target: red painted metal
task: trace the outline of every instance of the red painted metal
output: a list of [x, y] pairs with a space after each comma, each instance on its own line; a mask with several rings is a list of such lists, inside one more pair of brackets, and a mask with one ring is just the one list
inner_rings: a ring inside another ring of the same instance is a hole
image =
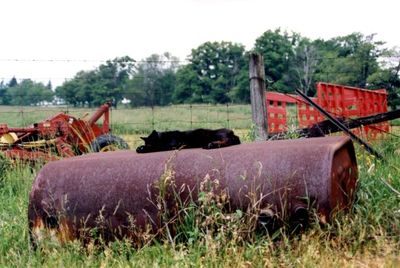
[[295, 103], [296, 99], [284, 94], [273, 92], [267, 92], [266, 95], [267, 110], [267, 114], [268, 120], [267, 119], [268, 127], [268, 131], [272, 133], [282, 132], [283, 131], [287, 131], [287, 105], [291, 103]]
[[[79, 119], [65, 113], [60, 113], [41, 122], [33, 124], [32, 126], [23, 128], [10, 128], [5, 124], [0, 124], [0, 136], [9, 133], [15, 133], [17, 136], [17, 140], [10, 144], [0, 144], [0, 149], [9, 157], [13, 159], [17, 159], [29, 161], [50, 161], [61, 158], [74, 156], [78, 154], [86, 153], [90, 151], [90, 145], [98, 136], [109, 133], [109, 109], [112, 103], [105, 103], [93, 114], [89, 120]], [[95, 123], [103, 116], [103, 123], [101, 127]]]
[[[267, 92], [266, 96], [268, 123], [268, 132], [272, 133], [276, 133], [288, 130], [288, 106], [291, 104], [297, 108], [297, 121], [292, 119], [292, 123], [297, 123], [299, 128], [303, 128], [313, 124], [320, 118], [322, 119], [322, 117], [313, 107], [309, 105], [296, 95], [290, 94], [284, 94], [276, 92]], [[316, 100], [316, 97], [311, 99]]]
[[[335, 117], [354, 118], [364, 117], [384, 113], [388, 111], [387, 104], [387, 93], [385, 89], [375, 90], [370, 90], [326, 83], [317, 83], [317, 98], [311, 99]], [[268, 133], [276, 133], [288, 130], [288, 114], [287, 110], [288, 104], [295, 104], [297, 109], [297, 123], [299, 128], [305, 128], [325, 120], [325, 117], [315, 109], [309, 105], [296, 95], [273, 92], [267, 92], [266, 96], [268, 123]], [[375, 138], [383, 132], [388, 132], [390, 129], [388, 121], [381, 123], [363, 127], [362, 132], [369, 138]], [[352, 130], [355, 132], [359, 134], [359, 130]]]
[[218, 181], [219, 188], [213, 190], [215, 194], [225, 192], [228, 199], [227, 213], [234, 212], [238, 209], [245, 211], [254, 211], [264, 217], [271, 214], [290, 219], [306, 215], [312, 207], [321, 219], [329, 221], [336, 212], [347, 209], [352, 205], [357, 178], [357, 165], [352, 141], [346, 137], [326, 137], [294, 140], [256, 142], [212, 150], [193, 149], [171, 152], [158, 152], [146, 154], [138, 154], [132, 151], [122, 151], [91, 154], [60, 160], [46, 164], [38, 174], [30, 191], [28, 214], [30, 231], [34, 241], [40, 239], [43, 233], [54, 234], [58, 240], [63, 241], [79, 238], [84, 240], [90, 237], [90, 230], [96, 229], [106, 241], [118, 238], [129, 238], [135, 241], [148, 227], [151, 234], [156, 234], [166, 223], [177, 215], [180, 206], [192, 201], [197, 203], [201, 185], [207, 177], [211, 181]]
[[[331, 114], [333, 116], [338, 117], [351, 118], [362, 117], [388, 112], [387, 103], [387, 93], [385, 89], [375, 90], [369, 90], [358, 88], [332, 84], [324, 83], [318, 83], [317, 88], [318, 104]], [[383, 132], [389, 132], [389, 122], [383, 122], [381, 123], [363, 127], [362, 130], [367, 137], [375, 138]]]
[[104, 133], [108, 133], [110, 131], [109, 124], [109, 110], [111, 103], [106, 103], [99, 107], [98, 109], [92, 116], [88, 121], [87, 123], [89, 126], [93, 126], [103, 115], [104, 117], [102, 128], [102, 132]]

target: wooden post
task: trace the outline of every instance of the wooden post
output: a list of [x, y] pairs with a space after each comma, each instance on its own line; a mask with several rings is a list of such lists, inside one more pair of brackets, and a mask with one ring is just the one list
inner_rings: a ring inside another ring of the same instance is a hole
[[267, 140], [268, 136], [268, 132], [266, 103], [266, 98], [265, 89], [266, 91], [265, 78], [264, 63], [262, 55], [255, 53], [250, 53], [249, 75], [250, 79], [250, 91], [251, 99], [252, 115], [252, 119], [255, 129], [256, 140]]

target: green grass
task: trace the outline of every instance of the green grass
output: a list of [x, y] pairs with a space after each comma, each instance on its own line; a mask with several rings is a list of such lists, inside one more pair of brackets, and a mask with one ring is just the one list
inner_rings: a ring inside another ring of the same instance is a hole
[[[128, 109], [121, 106], [116, 109], [112, 109], [110, 115], [110, 126], [113, 133], [122, 137], [126, 140], [132, 149], [142, 144], [142, 140], [138, 137], [149, 135], [154, 128], [159, 131], [178, 130], [185, 130], [197, 128], [211, 128], [213, 129], [226, 127], [242, 133], [250, 129], [252, 124], [251, 117], [251, 109], [250, 105], [173, 105], [165, 107], [145, 107], [132, 109]], [[0, 106], [0, 123], [8, 124], [9, 127], [26, 127], [34, 123], [42, 121], [55, 115], [60, 112], [65, 112], [77, 118], [88, 118], [95, 112], [96, 108], [91, 109], [87, 108], [59, 107], [48, 107], [44, 108], [32, 107]], [[97, 123], [102, 124], [102, 117]]]
[[394, 126], [400, 126], [400, 119], [396, 119], [392, 121], [391, 120], [391, 125]]
[[[145, 133], [149, 133], [154, 129], [164, 131], [174, 129], [191, 129], [200, 127], [211, 128], [216, 128], [227, 127], [235, 129], [248, 129], [251, 125], [251, 109], [250, 105], [171, 105], [171, 106], [151, 108], [147, 107], [131, 109], [120, 107], [111, 111], [110, 118], [111, 124], [114, 132], [120, 134]], [[12, 127], [22, 127], [27, 126], [33, 123], [42, 121], [60, 112], [66, 112], [78, 118], [82, 118], [86, 113], [90, 117], [96, 109], [64, 107], [56, 107], [42, 108], [30, 107], [0, 106], [0, 123], [5, 123]]]
[[[359, 169], [359, 179], [356, 202], [350, 213], [338, 216], [331, 224], [323, 226], [315, 223], [303, 233], [292, 235], [286, 231], [278, 232], [275, 239], [264, 236], [253, 236], [247, 239], [240, 239], [236, 232], [242, 229], [243, 218], [227, 218], [213, 200], [204, 201], [206, 206], [192, 206], [178, 229], [186, 243], [170, 243], [168, 239], [157, 240], [139, 249], [132, 248], [128, 241], [114, 242], [103, 247], [91, 246], [84, 248], [76, 241], [63, 246], [46, 243], [41, 250], [33, 250], [29, 243], [27, 216], [28, 197], [32, 182], [39, 167], [32, 168], [19, 164], [1, 173], [0, 186], [0, 267], [164, 267], [168, 266], [179, 267], [267, 267], [400, 267], [400, 262], [400, 170], [400, 139], [394, 138], [375, 145], [378, 150], [385, 153], [388, 159], [384, 162], [376, 160], [363, 150], [357, 147], [357, 157]], [[119, 109], [112, 114], [115, 124], [126, 117], [126, 120], [148, 120], [150, 111]], [[214, 223], [224, 223], [226, 227], [211, 235], [204, 231], [206, 227], [196, 224], [196, 218], [214, 216]], [[186, 110], [179, 107], [171, 107], [158, 111], [166, 116], [168, 112], [172, 118], [182, 119]], [[245, 142], [251, 140], [251, 133], [249, 127], [239, 126], [238, 131]], [[248, 107], [237, 107], [237, 111], [231, 113], [244, 117], [250, 116]], [[196, 120], [206, 120], [210, 112], [202, 109]], [[224, 107], [219, 107], [213, 112], [213, 116], [224, 113]], [[170, 123], [168, 127], [181, 128], [178, 124]], [[127, 115], [128, 110], [133, 115]], [[174, 114], [171, 109], [176, 109]]]
[[[84, 248], [77, 242], [62, 246], [50, 244], [35, 252], [29, 245], [27, 222], [27, 211], [28, 195], [35, 172], [21, 164], [5, 174], [0, 187], [0, 267], [34, 267], [38, 266], [49, 267], [64, 267], [99, 266], [120, 267], [133, 266], [137, 267], [170, 266], [188, 267], [193, 266], [227, 267], [236, 266], [298, 266], [303, 267], [380, 266], [395, 267], [400, 265], [400, 196], [389, 187], [400, 190], [400, 172], [398, 165], [400, 158], [394, 151], [399, 145], [399, 141], [392, 141], [393, 146], [386, 146], [385, 150], [393, 155], [384, 163], [376, 161], [363, 151], [358, 151], [360, 177], [356, 203], [350, 214], [339, 216], [331, 225], [323, 226], [315, 224], [305, 232], [294, 236], [281, 232], [276, 240], [272, 240], [267, 237], [256, 237], [244, 242], [221, 236], [200, 235], [191, 243], [178, 243], [174, 245], [164, 239], [139, 249], [132, 248], [127, 241], [114, 242], [102, 248], [96, 247]], [[186, 231], [194, 231], [196, 226], [186, 225]]]

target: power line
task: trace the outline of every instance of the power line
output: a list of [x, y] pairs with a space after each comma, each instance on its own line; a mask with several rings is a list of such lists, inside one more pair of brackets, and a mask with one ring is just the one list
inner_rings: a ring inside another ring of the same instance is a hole
[[[91, 63], [96, 62], [94, 63], [99, 63], [112, 62], [112, 60], [92, 59], [46, 59], [26, 58], [0, 58], [0, 62], [30, 62], [39, 63], [43, 62], [56, 63], [60, 62], [65, 63], [73, 63], [82, 62], [87, 63], [85, 62]], [[176, 59], [178, 60], [135, 60], [129, 61], [131, 60], [118, 61], [124, 63], [130, 62], [137, 63], [187, 63], [189, 59], [182, 60]]]
[[64, 79], [65, 80], [73, 79], [75, 77], [54, 77], [50, 76], [44, 77], [18, 77], [14, 76], [10, 77], [6, 76], [8, 77], [0, 77], [0, 81], [3, 80], [10, 80], [14, 78], [18, 81], [27, 80], [51, 80], [53, 79], [60, 80]]
[[[111, 62], [114, 60], [96, 59], [83, 59], [49, 58], [41, 58], [43, 59], [37, 58], [0, 58], [0, 62], [33, 62], [37, 63], [44, 62], [55, 63], [59, 62], [68, 63], [87, 62], [92, 63], [90, 62], [99, 63]], [[190, 59], [188, 58], [183, 60], [178, 59], [174, 59], [168, 60], [169, 59], [161, 60], [134, 60], [118, 61], [121, 62], [125, 62], [148, 63], [189, 63]], [[358, 57], [354, 55], [347, 55], [349, 56], [322, 57], [324, 56], [309, 57], [314, 60], [324, 60], [347, 59], [358, 59]], [[393, 59], [397, 59], [400, 57], [386, 55], [382, 55], [377, 58]]]

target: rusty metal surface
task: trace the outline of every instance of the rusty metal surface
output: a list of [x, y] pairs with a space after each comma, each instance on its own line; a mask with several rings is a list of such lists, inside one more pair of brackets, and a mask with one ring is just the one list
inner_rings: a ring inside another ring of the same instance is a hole
[[[357, 177], [357, 165], [352, 142], [346, 137], [317, 138], [279, 141], [256, 142], [213, 150], [195, 149], [144, 154], [138, 154], [132, 151], [122, 151], [91, 154], [49, 163], [39, 172], [32, 186], [29, 203], [29, 225], [34, 237], [39, 238], [38, 230], [45, 227], [54, 228], [61, 233], [58, 239], [65, 240], [82, 236], [82, 230], [101, 227], [109, 237], [132, 237], [132, 224], [137, 230], [150, 225], [154, 233], [164, 224], [157, 203], [161, 194], [166, 201], [167, 210], [174, 214], [177, 194], [180, 200], [197, 199], [200, 184], [206, 177], [219, 181], [220, 189], [226, 191], [229, 197], [229, 209], [233, 211], [240, 209], [244, 210], [255, 202], [251, 197], [255, 197], [260, 210], [267, 208], [275, 213], [291, 215], [303, 214], [313, 204], [320, 216], [328, 220], [335, 211], [349, 207], [352, 203]], [[161, 193], [162, 181], [167, 177], [174, 182], [168, 185], [165, 193]]]

